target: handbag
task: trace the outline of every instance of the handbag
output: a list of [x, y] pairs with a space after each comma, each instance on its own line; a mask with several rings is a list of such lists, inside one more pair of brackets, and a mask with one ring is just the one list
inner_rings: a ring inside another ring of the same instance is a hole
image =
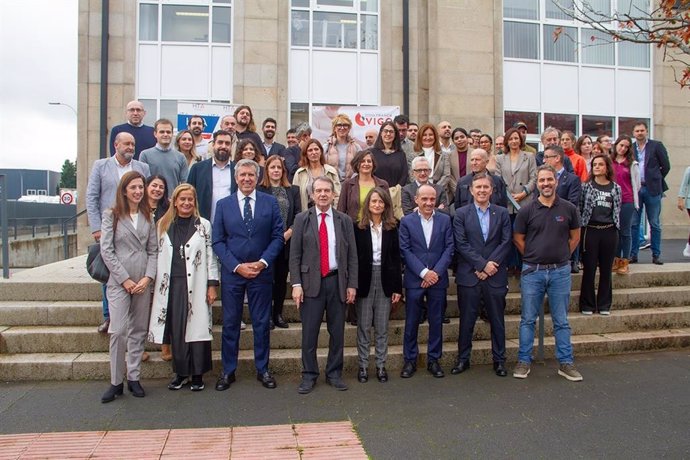
[[103, 284], [108, 282], [110, 275], [109, 269], [104, 262], [102, 256], [101, 257], [100, 243], [96, 243], [88, 246], [88, 254], [86, 264], [87, 271], [91, 278]]

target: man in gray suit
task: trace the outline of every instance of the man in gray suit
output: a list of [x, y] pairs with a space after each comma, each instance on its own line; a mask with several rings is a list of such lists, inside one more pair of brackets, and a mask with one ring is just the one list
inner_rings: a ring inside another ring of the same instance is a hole
[[345, 314], [345, 303], [354, 303], [358, 284], [358, 262], [352, 221], [349, 216], [334, 209], [332, 205], [334, 198], [334, 184], [330, 178], [322, 176], [315, 179], [312, 186], [312, 196], [315, 206], [301, 213], [295, 218], [291, 243], [289, 263], [292, 286], [292, 296], [300, 313], [302, 324], [302, 381], [297, 389], [300, 394], [307, 394], [311, 392], [319, 375], [319, 371], [316, 353], [320, 326], [325, 309], [330, 340], [326, 369], [326, 383], [341, 391], [347, 390], [347, 386], [342, 380]]
[[[135, 139], [130, 133], [121, 132], [114, 138], [115, 153], [113, 157], [97, 160], [94, 164], [87, 184], [86, 197], [86, 207], [89, 224], [95, 241], [100, 242], [102, 217], [103, 211], [114, 206], [117, 187], [122, 176], [129, 171], [138, 171], [147, 178], [150, 174], [148, 165], [133, 159], [135, 152]], [[104, 321], [98, 328], [98, 332], [107, 333], [110, 322], [107, 298], [105, 294], [105, 285], [103, 285], [103, 313]]]

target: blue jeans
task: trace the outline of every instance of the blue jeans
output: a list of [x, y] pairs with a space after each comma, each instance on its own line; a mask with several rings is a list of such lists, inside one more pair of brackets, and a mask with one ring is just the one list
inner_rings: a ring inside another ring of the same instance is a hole
[[[570, 300], [571, 280], [570, 265], [551, 270], [538, 270], [521, 276], [521, 315], [519, 341], [518, 361], [528, 363], [532, 362], [532, 351], [534, 343], [535, 325], [545, 294], [548, 294], [549, 304], [556, 346], [556, 356], [560, 364], [573, 363], [573, 353], [570, 339], [571, 331], [567, 317]], [[523, 271], [531, 266], [523, 263]]]
[[[651, 236], [650, 240], [652, 253], [653, 257], [659, 257], [661, 253], [661, 226], [660, 221], [661, 203], [662, 195], [650, 195], [647, 190], [646, 186], [642, 186], [639, 192], [639, 197], [640, 209], [632, 215], [632, 235], [638, 235], [640, 230], [640, 224], [642, 213], [646, 210], [646, 216], [651, 229]], [[639, 240], [634, 237], [631, 247], [631, 257], [637, 257], [639, 250]]]
[[620, 216], [619, 242], [617, 251], [614, 256], [630, 260], [630, 256], [632, 241], [632, 232], [631, 228], [633, 215], [636, 211], [633, 203], [622, 203], [621, 207]]
[[104, 320], [110, 319], [109, 318], [109, 306], [107, 297], [106, 293], [107, 289], [107, 284], [102, 284], [102, 311]]

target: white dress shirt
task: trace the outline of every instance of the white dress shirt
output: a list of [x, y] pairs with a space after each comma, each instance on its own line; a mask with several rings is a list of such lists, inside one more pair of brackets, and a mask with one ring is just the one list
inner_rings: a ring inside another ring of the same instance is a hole
[[377, 266], [381, 266], [382, 236], [382, 223], [375, 225], [372, 221], [370, 224], [370, 230], [372, 242], [372, 265]]
[[229, 161], [224, 167], [218, 166], [214, 157], [212, 160], [212, 204], [211, 209], [210, 222], [214, 223], [216, 207], [219, 200], [230, 195], [232, 184], [232, 175]]

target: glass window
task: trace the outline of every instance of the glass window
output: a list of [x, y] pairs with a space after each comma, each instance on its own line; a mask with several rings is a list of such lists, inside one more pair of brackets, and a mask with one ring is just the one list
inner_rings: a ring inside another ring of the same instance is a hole
[[158, 117], [157, 116], [158, 111], [157, 110], [157, 101], [154, 99], [143, 99], [139, 98], [138, 101], [142, 103], [146, 112], [145, 117], [143, 121], [145, 125], [153, 126]]
[[527, 125], [529, 134], [537, 134], [541, 133], [540, 118], [540, 113], [526, 112], [506, 111], [504, 115], [504, 124], [506, 131], [518, 122], [522, 122]]
[[317, 0], [317, 5], [320, 6], [335, 7], [352, 8], [354, 0]]
[[638, 17], [643, 14], [647, 14], [649, 11], [649, 0], [617, 0], [617, 12], [620, 14], [627, 15], [633, 17]]
[[313, 34], [312, 45], [316, 47], [342, 48], [357, 49], [357, 18], [356, 14], [335, 13], [325, 12], [313, 12]]
[[582, 62], [586, 64], [609, 65], [614, 65], [614, 44], [610, 36], [603, 32], [596, 30], [582, 27], [581, 32]]
[[226, 7], [214, 6], [213, 9], [212, 40], [215, 43], [231, 43], [231, 7]]
[[574, 132], [578, 132], [578, 115], [565, 114], [545, 113], [544, 116], [544, 124], [545, 128], [550, 126], [558, 129], [562, 131], [567, 130]]
[[628, 136], [633, 137], [633, 129], [636, 124], [641, 121], [645, 122], [649, 126], [649, 118], [637, 118], [619, 117], [618, 122], [618, 135], [623, 135], [623, 134]]
[[152, 4], [140, 4], [139, 25], [139, 41], [158, 41], [158, 5]]
[[291, 11], [291, 38], [293, 46], [309, 46], [309, 11]]
[[618, 41], [618, 65], [627, 67], [650, 68], [650, 50], [649, 45], [624, 41]]
[[378, 13], [378, 0], [360, 0], [360, 10], [364, 12]]
[[508, 58], [539, 59], [539, 25], [531, 23], [523, 23], [504, 21], [504, 56]]
[[[177, 106], [178, 100], [160, 100], [160, 116], [157, 118], [165, 118], [171, 121], [175, 128], [177, 125], [177, 118], [178, 110]], [[204, 100], [199, 102], [205, 102]], [[190, 101], [184, 101], [187, 102], [192, 102]]]
[[577, 29], [573, 27], [565, 27], [548, 25], [544, 25], [544, 60], [563, 62], [577, 62]]
[[588, 13], [588, 16], [597, 21], [603, 21], [607, 18], [611, 18], [611, 0], [588, 0], [585, 4], [585, 9]]
[[565, 13], [558, 5], [572, 13], [574, 8], [574, 0], [545, 0], [545, 9], [546, 17], [551, 19], [568, 20], [572, 20], [571, 16]]
[[609, 134], [613, 132], [613, 117], [582, 115], [582, 134], [588, 134], [593, 137], [596, 137], [600, 135]]
[[503, 12], [504, 18], [527, 19], [531, 19], [535, 20], [539, 18], [539, 0], [504, 0], [504, 7]]
[[292, 7], [308, 8], [309, 6], [309, 0], [292, 0]]
[[162, 41], [199, 42], [209, 42], [209, 8], [200, 6], [163, 5], [162, 22]]
[[378, 49], [378, 17], [371, 15], [361, 15], [361, 49], [372, 50]]
[[296, 127], [300, 123], [304, 122], [309, 123], [309, 103], [291, 103], [290, 108], [290, 127]]

